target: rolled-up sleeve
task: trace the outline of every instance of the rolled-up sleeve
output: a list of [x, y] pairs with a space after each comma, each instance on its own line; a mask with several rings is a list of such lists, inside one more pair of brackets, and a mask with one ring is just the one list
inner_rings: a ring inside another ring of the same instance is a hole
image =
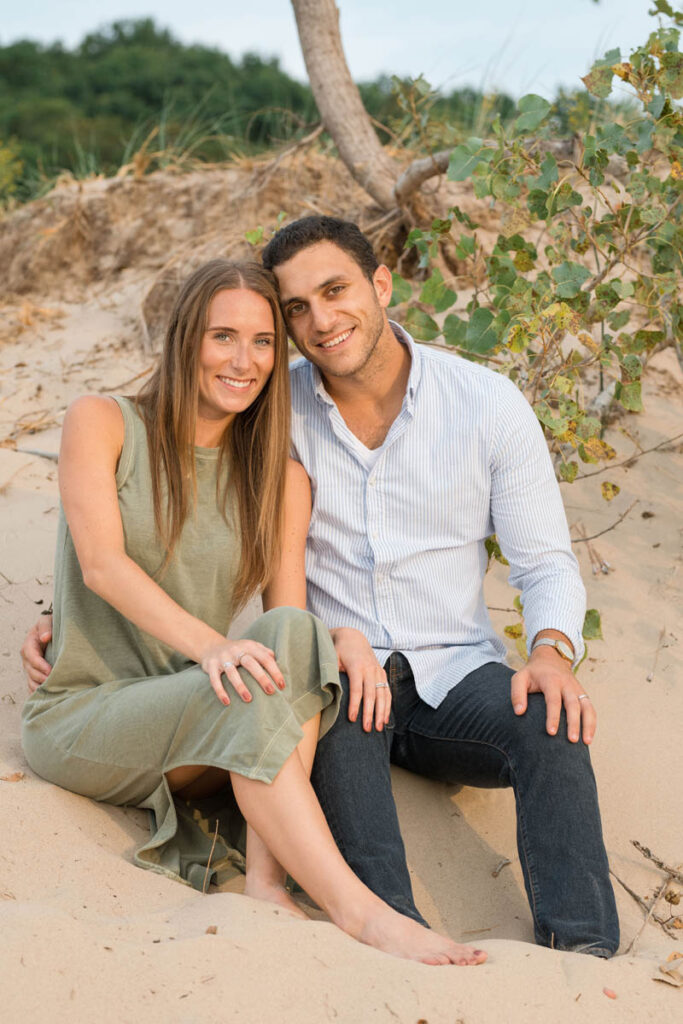
[[510, 583], [521, 590], [528, 650], [537, 634], [544, 629], [558, 630], [569, 638], [574, 648], [576, 665], [584, 655], [582, 632], [586, 600], [577, 561], [573, 553], [563, 503], [542, 429], [530, 405], [512, 382], [500, 377], [500, 393], [490, 455], [491, 481], [491, 516], [501, 549], [510, 564]]

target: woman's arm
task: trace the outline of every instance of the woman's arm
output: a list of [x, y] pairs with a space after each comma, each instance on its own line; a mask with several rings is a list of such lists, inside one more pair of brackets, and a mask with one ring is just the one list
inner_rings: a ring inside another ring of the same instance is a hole
[[311, 491], [309, 479], [302, 465], [294, 460], [289, 458], [287, 468], [284, 502], [282, 548], [280, 562], [262, 596], [264, 611], [283, 606], [306, 609], [305, 554], [306, 540], [311, 514]]
[[[184, 610], [127, 555], [116, 487], [116, 467], [123, 446], [124, 426], [119, 406], [111, 399], [93, 396], [79, 399], [71, 405], [65, 416], [59, 460], [59, 487], [65, 514], [86, 586], [109, 603], [138, 627], [200, 664], [209, 674], [213, 688], [223, 703], [230, 703], [221, 681], [223, 661], [239, 662], [241, 653], [251, 654], [279, 684], [282, 678], [270, 650], [254, 641], [231, 642], [211, 627]], [[251, 698], [235, 671], [233, 683], [244, 700]], [[257, 680], [266, 689], [266, 678]]]

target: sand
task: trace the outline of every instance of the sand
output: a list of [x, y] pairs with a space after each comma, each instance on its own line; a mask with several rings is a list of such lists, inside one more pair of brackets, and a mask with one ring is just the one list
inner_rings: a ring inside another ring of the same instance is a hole
[[[26, 689], [17, 652], [25, 631], [50, 599], [58, 497], [55, 455], [65, 405], [82, 392], [133, 391], [152, 362], [143, 347], [137, 312], [160, 261], [145, 274], [125, 273], [61, 293], [53, 281], [0, 305], [0, 736], [0, 777], [24, 773], [18, 781], [0, 781], [0, 1019], [6, 1024], [81, 1022], [307, 1022], [487, 1024], [491, 1022], [678, 1021], [683, 1014], [683, 992], [660, 981], [659, 964], [683, 945], [646, 916], [632, 897], [615, 881], [623, 938], [619, 955], [608, 962], [536, 947], [516, 850], [512, 793], [448, 787], [395, 770], [395, 789], [417, 901], [432, 925], [487, 949], [490, 960], [478, 968], [435, 968], [402, 961], [355, 943], [324, 919], [301, 922], [232, 890], [204, 895], [133, 866], [132, 853], [148, 827], [143, 812], [100, 805], [51, 786], [32, 774], [21, 751], [19, 722]], [[683, 861], [680, 724], [683, 719], [683, 579], [682, 566], [683, 438], [677, 440], [621, 466], [584, 467], [585, 477], [562, 489], [573, 537], [607, 531], [593, 542], [594, 559], [608, 561], [612, 571], [593, 575], [586, 543], [575, 545], [592, 606], [601, 611], [604, 639], [593, 641], [579, 676], [599, 711], [593, 757], [601, 798], [605, 837], [612, 870], [646, 901], [666, 877], [630, 843], [637, 839], [670, 865]], [[607, 434], [620, 462], [683, 432], [683, 376], [671, 349], [654, 356], [644, 378], [644, 413], [614, 419]], [[494, 609], [513, 607], [504, 567], [496, 565], [487, 578], [487, 601]], [[619, 485], [621, 493], [609, 504], [600, 495], [605, 479]], [[654, 913], [664, 918], [683, 910], [660, 899]], [[513, 612], [493, 611], [497, 629], [516, 620]], [[520, 664], [511, 642], [511, 664]]]

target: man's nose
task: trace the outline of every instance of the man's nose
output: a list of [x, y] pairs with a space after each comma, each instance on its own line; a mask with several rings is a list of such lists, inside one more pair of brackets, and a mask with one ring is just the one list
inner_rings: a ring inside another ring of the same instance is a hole
[[310, 312], [313, 329], [318, 333], [323, 335], [329, 333], [335, 326], [337, 319], [336, 312], [325, 303], [320, 302], [312, 302], [310, 306]]

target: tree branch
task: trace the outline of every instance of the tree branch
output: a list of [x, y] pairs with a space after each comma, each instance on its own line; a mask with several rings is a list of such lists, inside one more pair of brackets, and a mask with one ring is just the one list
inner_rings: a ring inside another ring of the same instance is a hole
[[442, 174], [447, 170], [452, 150], [444, 150], [424, 158], [414, 160], [399, 177], [394, 188], [394, 197], [399, 208], [405, 205], [412, 194], [420, 188], [423, 183], [432, 177]]

